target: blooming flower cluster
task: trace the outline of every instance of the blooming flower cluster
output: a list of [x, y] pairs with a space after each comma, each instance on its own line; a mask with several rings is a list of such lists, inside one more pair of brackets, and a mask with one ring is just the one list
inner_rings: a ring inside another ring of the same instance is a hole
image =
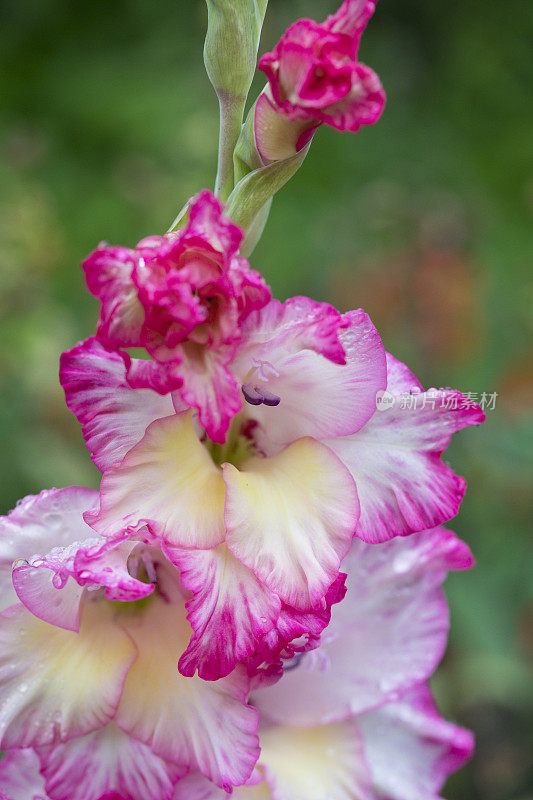
[[[426, 684], [445, 647], [449, 617], [441, 585], [448, 571], [472, 566], [469, 549], [441, 525], [457, 514], [466, 485], [441, 458], [454, 432], [483, 420], [483, 411], [454, 390], [425, 390], [407, 367], [385, 351], [376, 328], [362, 309], [345, 314], [307, 297], [274, 300], [264, 279], [241, 254], [247, 237], [218, 198], [205, 189], [190, 201], [176, 231], [144, 239], [133, 249], [102, 244], [83, 263], [88, 288], [101, 302], [96, 334], [61, 355], [60, 378], [68, 406], [80, 423], [87, 448], [102, 476], [99, 490], [80, 487], [53, 489], [26, 498], [0, 522], [0, 747], [8, 753], [0, 763], [0, 796], [13, 800], [213, 800], [229, 794], [251, 800], [423, 800], [437, 797], [445, 778], [471, 755], [471, 734], [440, 719]], [[294, 25], [260, 64], [270, 80], [265, 97], [272, 113], [313, 130], [322, 122], [351, 131], [376, 120], [385, 101], [377, 76], [357, 61], [358, 42], [375, 3], [348, 0], [322, 25], [304, 19]], [[242, 191], [264, 192], [269, 168], [258, 150], [260, 182], [249, 180]], [[413, 408], [394, 402], [379, 408], [384, 393], [393, 399], [412, 393], [429, 400]]]

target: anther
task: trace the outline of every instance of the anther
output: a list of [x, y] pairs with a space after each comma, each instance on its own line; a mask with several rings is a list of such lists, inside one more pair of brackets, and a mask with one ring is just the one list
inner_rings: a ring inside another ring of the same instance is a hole
[[263, 403], [268, 406], [272, 406], [273, 407], [279, 405], [281, 398], [265, 389], [260, 389], [261, 393], [263, 397]]
[[156, 570], [153, 559], [148, 551], [144, 550], [141, 554], [141, 559], [144, 566], [146, 570], [147, 576], [150, 583], [157, 583], [157, 575]]
[[242, 384], [242, 392], [247, 402], [252, 405], [259, 405], [264, 404], [268, 406], [277, 406], [280, 402], [281, 398], [264, 388], [253, 385], [249, 383]]
[[247, 383], [242, 385], [242, 392], [247, 402], [252, 405], [261, 405], [264, 401], [262, 394], [261, 395], [255, 386], [254, 388], [251, 384]]

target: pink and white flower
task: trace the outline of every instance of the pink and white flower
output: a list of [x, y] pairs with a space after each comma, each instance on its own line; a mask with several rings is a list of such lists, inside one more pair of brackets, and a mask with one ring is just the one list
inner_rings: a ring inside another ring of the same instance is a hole
[[131, 386], [154, 389], [162, 394], [175, 390], [187, 405], [198, 409], [202, 424], [214, 441], [222, 441], [232, 416], [239, 407], [239, 390], [227, 366], [233, 355], [243, 321], [252, 310], [263, 307], [270, 298], [270, 292], [262, 277], [237, 253], [243, 236], [241, 230], [224, 216], [221, 204], [209, 191], [203, 191], [191, 201], [187, 225], [177, 232], [143, 239], [134, 249], [102, 245], [87, 258], [83, 265], [89, 289], [102, 302], [97, 336], [115, 348], [144, 347], [152, 361], [133, 360], [128, 363], [128, 380]]
[[[258, 752], [254, 739], [235, 739], [229, 744], [234, 761], [248, 745], [251, 749], [247, 777], [233, 782], [235, 798], [298, 800], [354, 800], [436, 800], [445, 778], [468, 758], [473, 747], [470, 733], [442, 720], [425, 685], [444, 651], [449, 623], [448, 611], [441, 585], [449, 569], [469, 569], [473, 559], [467, 547], [450, 532], [439, 528], [375, 546], [356, 540], [342, 566], [348, 574], [346, 600], [334, 608], [331, 624], [320, 648], [287, 661], [282, 679], [277, 684], [255, 690], [250, 701], [260, 712], [261, 755], [255, 768]], [[0, 784], [11, 800], [25, 800], [33, 792], [44, 800], [98, 800], [104, 797], [192, 800], [220, 800], [228, 795], [195, 766], [188, 775], [169, 754], [160, 728], [147, 743], [144, 734], [155, 714], [167, 736], [191, 722], [179, 683], [193, 681], [190, 692], [198, 703], [194, 680], [166, 670], [167, 650], [172, 648], [179, 615], [168, 594], [173, 592], [167, 564], [153, 560], [159, 582], [149, 606], [118, 609], [115, 624], [135, 638], [142, 667], [128, 691], [129, 674], [122, 693], [129, 695], [125, 712], [122, 697], [113, 719], [91, 731], [39, 745], [27, 740], [14, 746], [0, 765]], [[65, 720], [64, 709], [75, 715], [80, 674], [65, 681], [58, 719]], [[221, 720], [214, 711], [202, 720], [211, 743], [223, 735], [221, 722], [229, 733], [232, 720]], [[169, 615], [163, 626], [164, 636], [172, 639], [167, 649], [158, 638], [161, 632], [160, 610], [154, 610], [165, 596]], [[30, 700], [35, 721], [42, 712], [32, 679]], [[42, 502], [49, 504], [57, 493], [27, 500], [33, 511]], [[88, 671], [102, 653], [88, 653]], [[162, 711], [157, 701], [163, 693], [170, 711]], [[149, 659], [139, 645], [141, 640], [152, 648]], [[150, 708], [142, 701], [148, 690], [155, 707]], [[58, 496], [66, 508], [71, 489]], [[131, 721], [142, 716], [144, 722], [131, 729]], [[86, 601], [98, 609], [103, 599]], [[200, 717], [206, 708], [200, 704], [195, 709]], [[49, 585], [49, 593], [65, 591]], [[178, 717], [168, 726], [172, 710]], [[40, 667], [46, 668], [40, 648]], [[56, 735], [62, 725], [51, 725]], [[48, 714], [41, 729], [51, 722]], [[48, 635], [57, 635], [48, 624]], [[70, 637], [80, 636], [63, 630]]]
[[[123, 530], [137, 531], [147, 526], [162, 543], [166, 556], [179, 566], [188, 589], [207, 599], [188, 604], [195, 636], [179, 667], [188, 674], [196, 665], [204, 678], [222, 677], [240, 661], [265, 647], [264, 637], [278, 653], [291, 630], [302, 631], [306, 613], [313, 639], [327, 622], [328, 606], [336, 600], [331, 588], [338, 583], [340, 562], [350, 546], [359, 515], [356, 487], [347, 469], [317, 437], [353, 432], [373, 414], [376, 391], [385, 385], [385, 354], [377, 333], [364, 313], [344, 318], [329, 306], [298, 298], [284, 305], [273, 303], [245, 337], [231, 368], [242, 387], [241, 408], [223, 446], [207, 438], [189, 410], [161, 416], [159, 395], [145, 388], [142, 403], [127, 382], [127, 360], [92, 339], [62, 357], [61, 378], [69, 404], [83, 424], [86, 440], [96, 462], [104, 468], [99, 513], [85, 516], [96, 531], [111, 540]], [[244, 399], [275, 374], [279, 377], [274, 388], [283, 392], [282, 405], [270, 408], [284, 440], [267, 454], [261, 438], [262, 406], [251, 405]], [[319, 380], [328, 381], [317, 394]]]
[[[424, 407], [420, 402], [418, 411], [376, 411], [376, 396], [387, 387], [393, 392], [420, 386], [404, 366], [386, 354], [374, 326], [362, 310], [342, 316], [328, 305], [296, 297], [283, 304], [273, 300], [261, 311], [252, 312], [242, 325], [241, 338], [230, 367], [241, 390], [241, 407], [222, 446], [209, 439], [192, 413], [149, 389], [132, 389], [127, 382], [127, 358], [90, 339], [62, 357], [61, 377], [68, 403], [82, 424], [87, 445], [103, 472], [99, 509], [85, 518], [97, 532], [112, 542], [126, 529], [135, 533], [148, 527], [168, 558], [180, 569], [184, 586], [193, 594], [186, 606], [194, 634], [179, 663], [182, 674], [214, 679], [225, 676], [244, 658], [268, 664], [294, 652], [292, 641], [304, 638], [305, 649], [316, 646], [329, 618], [329, 608], [340, 599], [339, 568], [355, 534], [365, 541], [382, 541], [442, 523], [456, 514], [466, 485], [439, 459], [453, 431], [482, 420], [480, 408]], [[445, 390], [436, 394], [439, 401], [463, 396]]]
[[[174, 567], [150, 538], [122, 536], [113, 542], [97, 537], [83, 520], [83, 513], [96, 505], [98, 492], [73, 486], [26, 498], [2, 523], [2, 577], [15, 557], [13, 583], [20, 602], [4, 607], [0, 615], [0, 748], [11, 750], [37, 750], [47, 795], [54, 800], [85, 799], [116, 795], [141, 800], [170, 798], [176, 781], [190, 769], [196, 769], [223, 788], [248, 779], [257, 758], [257, 712], [246, 703], [250, 682], [244, 665], [219, 681], [207, 682], [198, 677], [182, 677], [177, 670], [177, 659], [191, 637], [185, 606], [188, 596]], [[91, 780], [82, 794], [80, 781]]]
[[[449, 619], [441, 584], [449, 569], [467, 569], [473, 564], [469, 549], [450, 532], [439, 528], [404, 539], [398, 539], [376, 547], [356, 540], [342, 567], [348, 572], [346, 600], [334, 609], [331, 625], [319, 649], [286, 663], [284, 676], [276, 685], [253, 692], [251, 700], [261, 713], [260, 737], [261, 753], [257, 767], [247, 784], [234, 790], [236, 800], [374, 800], [438, 800], [444, 780], [470, 758], [474, 743], [471, 733], [441, 719], [426, 683], [442, 654], [446, 641]], [[187, 775], [176, 787], [174, 800], [223, 800], [224, 795], [199, 775]]]
[[[309, 141], [317, 127], [324, 123], [342, 131], [356, 132], [363, 125], [375, 123], [381, 115], [385, 102], [385, 95], [378, 76], [369, 68], [358, 61], [359, 43], [365, 27], [374, 10], [376, 0], [344, 0], [337, 12], [322, 23], [309, 19], [300, 19], [287, 30], [272, 52], [263, 55], [258, 66], [267, 76], [269, 83], [266, 91], [261, 95], [255, 115], [264, 120], [259, 122], [259, 130], [264, 127], [269, 116], [269, 108], [298, 124], [299, 136], [295, 149], [299, 150]], [[264, 147], [267, 155], [270, 146], [266, 141]]]

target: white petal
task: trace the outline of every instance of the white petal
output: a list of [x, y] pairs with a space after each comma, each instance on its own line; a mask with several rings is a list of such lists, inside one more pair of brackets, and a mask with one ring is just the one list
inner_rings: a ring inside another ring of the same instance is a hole
[[258, 580], [253, 573], [239, 562], [224, 544], [213, 550], [188, 550], [174, 551], [171, 555], [172, 561], [179, 566], [182, 581], [185, 587], [194, 593], [192, 598], [187, 601], [187, 614], [194, 632], [186, 652], [180, 657], [179, 668], [182, 674], [192, 676], [197, 669], [201, 678], [212, 680], [228, 675], [240, 662], [245, 660], [254, 652], [261, 637], [274, 628], [280, 614], [281, 604], [279, 598]]
[[[365, 427], [352, 436], [325, 440], [347, 466], [355, 479], [361, 503], [361, 517], [356, 535], [367, 542], [382, 542], [398, 535], [404, 536], [445, 522], [456, 515], [466, 487], [465, 479], [455, 474], [441, 459], [441, 453], [448, 445], [452, 434], [465, 426], [482, 422], [485, 416], [477, 404], [470, 403], [458, 392], [444, 390], [421, 392], [417, 381], [403, 364], [388, 356], [388, 390], [392, 405], [377, 410]], [[411, 389], [417, 390], [415, 394], [409, 395]]]
[[448, 722], [439, 716], [429, 690], [424, 684], [407, 693], [399, 702], [387, 704], [378, 710], [361, 715], [358, 719], [365, 745], [365, 751], [372, 775], [373, 783], [380, 798], [385, 797], [389, 800], [437, 800], [447, 777], [462, 766], [472, 755], [474, 741], [471, 733]]
[[[29, 748], [8, 751], [0, 761], [0, 799], [5, 800], [49, 800], [44, 787], [44, 780], [40, 773], [40, 764], [39, 759], [35, 751]], [[7, 793], [2, 795], [2, 790]]]
[[358, 518], [358, 504], [355, 486], [348, 472], [328, 448], [310, 438], [302, 438], [271, 459], [250, 458], [240, 471], [227, 463], [223, 468], [227, 492], [225, 514], [227, 532], [226, 541], [233, 554], [286, 603], [301, 609], [321, 607], [328, 588], [337, 576], [340, 562], [348, 550]]
[[30, 495], [19, 502], [14, 510], [6, 516], [0, 518], [0, 611], [18, 601], [12, 585], [12, 564], [18, 560], [28, 560], [37, 554], [44, 555], [53, 548], [66, 546], [95, 534], [83, 519], [83, 512], [94, 507], [98, 499], [98, 493], [94, 490], [82, 487], [69, 487], [62, 489], [51, 489], [34, 496]]
[[127, 673], [137, 653], [130, 639], [112, 620], [114, 610], [109, 603], [89, 602], [85, 605], [79, 634], [52, 626], [36, 618], [21, 605], [11, 607], [0, 616], [0, 746], [5, 747], [20, 747], [46, 745], [95, 730], [108, 722], [116, 710]]
[[125, 528], [138, 529], [148, 524], [152, 531], [170, 545], [197, 548], [210, 548], [224, 541], [223, 507], [225, 490], [221, 472], [211, 459], [206, 449], [197, 438], [192, 421], [192, 412], [185, 412], [152, 423], [143, 438], [125, 457], [119, 467], [109, 469], [104, 475], [101, 485], [101, 503], [99, 513], [85, 517], [93, 528], [104, 536], [115, 537]]
[[440, 586], [449, 569], [466, 569], [473, 562], [468, 549], [452, 532], [440, 528], [378, 545], [365, 544], [356, 538], [340, 568], [348, 573], [346, 598], [332, 608], [332, 619], [318, 649], [301, 657], [299, 665], [286, 673], [278, 683], [255, 694], [252, 700], [262, 714], [280, 723], [310, 725], [342, 719], [378, 706], [414, 685], [429, 678], [441, 657], [446, 643], [449, 622], [447, 604]]
[[247, 675], [240, 668], [224, 679], [209, 682], [196, 677], [184, 677], [177, 671], [177, 658], [185, 648], [190, 635], [190, 628], [185, 618], [184, 606], [154, 598], [141, 615], [125, 618], [124, 623], [138, 647], [139, 656], [129, 674], [116, 718], [117, 725], [148, 745], [164, 759], [198, 770], [222, 787], [244, 782], [250, 774], [258, 757], [257, 714], [245, 701], [248, 685]]
[[243, 382], [252, 382], [281, 398], [277, 407], [244, 405], [246, 415], [260, 423], [253, 433], [260, 450], [270, 456], [299, 437], [310, 436], [319, 439], [327, 437], [348, 435], [360, 429], [374, 413], [376, 392], [386, 386], [385, 352], [378, 333], [367, 315], [360, 310], [341, 317], [332, 307], [302, 298], [293, 298], [284, 304], [273, 301], [264, 309], [251, 315], [246, 322], [242, 345], [237, 354], [233, 368]]
[[276, 800], [356, 800], [371, 800], [369, 789], [369, 775], [360, 734], [354, 720], [316, 727], [302, 728], [284, 726], [271, 728], [261, 733], [261, 761]]
[[46, 788], [51, 800], [100, 800], [104, 797], [126, 797], [130, 800], [171, 800], [175, 785], [185, 770], [164, 761], [153, 753], [149, 747], [127, 735], [111, 723], [95, 732], [48, 748], [41, 748], [39, 752], [42, 764], [42, 772], [46, 781]]
[[143, 436], [149, 424], [153, 421], [174, 414], [174, 409], [170, 393], [163, 396], [149, 389], [131, 389], [126, 380], [126, 355], [108, 349], [94, 338], [81, 343], [71, 350], [61, 355], [60, 380], [65, 392], [67, 405], [81, 424], [86, 445], [96, 465], [102, 472], [111, 466], [118, 465], [124, 456]]

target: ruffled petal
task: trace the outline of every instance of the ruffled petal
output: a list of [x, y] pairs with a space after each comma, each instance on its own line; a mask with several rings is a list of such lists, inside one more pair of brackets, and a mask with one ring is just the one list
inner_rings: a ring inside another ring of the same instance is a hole
[[101, 301], [101, 309], [98, 327], [98, 334], [119, 346], [139, 346], [141, 329], [144, 319], [144, 310], [138, 298], [137, 291], [132, 279], [132, 272], [139, 259], [139, 254], [135, 251], [125, 247], [109, 246], [102, 244], [84, 261], [83, 266], [89, 291]]
[[227, 490], [225, 512], [227, 545], [238, 560], [254, 572], [256, 576], [285, 602], [299, 609], [324, 608], [324, 597], [330, 585], [337, 578], [340, 563], [349, 548], [358, 517], [358, 502], [355, 486], [348, 472], [328, 448], [310, 438], [302, 438], [271, 459], [253, 457], [247, 461], [241, 471], [228, 463], [222, 467]]
[[200, 678], [212, 680], [228, 675], [238, 663], [248, 658], [255, 650], [261, 637], [274, 628], [280, 613], [281, 603], [278, 597], [259, 581], [251, 571], [237, 561], [224, 544], [213, 550], [173, 551], [167, 554], [179, 568], [184, 587], [193, 592], [193, 597], [187, 601], [187, 615], [194, 632], [188, 647], [179, 659], [179, 671], [186, 676], [192, 676], [197, 668]]
[[265, 306], [271, 299], [271, 290], [260, 273], [250, 268], [248, 261], [244, 257], [236, 256], [231, 260], [230, 268], [227, 274], [228, 279], [232, 285], [237, 304], [240, 323], [254, 310], [258, 310]]
[[388, 355], [388, 387], [381, 406], [363, 429], [353, 436], [325, 441], [348, 467], [355, 479], [361, 504], [361, 517], [356, 534], [366, 542], [382, 542], [399, 535], [404, 536], [445, 522], [456, 515], [466, 489], [466, 482], [441, 461], [441, 453], [447, 448], [452, 434], [468, 425], [479, 424], [485, 419], [482, 410], [459, 392], [448, 390], [429, 390], [423, 393], [417, 380], [402, 363]]
[[[263, 647], [255, 659], [256, 664], [260, 664], [265, 669], [267, 679], [271, 671], [270, 667], [278, 658], [287, 659], [295, 658], [296, 663], [302, 653], [315, 649], [319, 645], [321, 635], [330, 623], [332, 606], [344, 598], [346, 591], [344, 583], [347, 575], [340, 573], [325, 595], [323, 608], [311, 611], [303, 611], [283, 603], [275, 629], [263, 637]], [[253, 663], [248, 667], [253, 675]], [[262, 685], [260, 680], [258, 685]], [[256, 677], [261, 678], [260, 674]]]
[[269, 456], [299, 437], [310, 435], [318, 439], [333, 436], [343, 436], [359, 430], [374, 414], [376, 392], [385, 388], [386, 380], [385, 352], [378, 333], [366, 314], [360, 310], [341, 317], [332, 307], [303, 298], [294, 298], [283, 304], [273, 301], [261, 312], [251, 314], [243, 328], [243, 341], [232, 367], [243, 383], [255, 384], [280, 398], [279, 406], [245, 406], [247, 415], [260, 424], [253, 434], [260, 450]]
[[386, 99], [385, 91], [377, 74], [364, 64], [358, 63], [354, 68], [352, 79], [353, 83], [350, 93], [339, 103], [326, 108], [318, 116], [321, 121], [330, 125], [340, 131], [348, 131], [355, 133], [364, 125], [370, 125], [376, 123], [384, 110]]
[[45, 784], [50, 800], [100, 800], [105, 797], [118, 797], [130, 800], [171, 800], [176, 783], [184, 773], [184, 769], [164, 761], [154, 753], [149, 747], [124, 733], [112, 723], [86, 736], [80, 737], [39, 750]]
[[35, 751], [29, 748], [10, 750], [0, 761], [0, 798], [7, 800], [51, 800], [45, 792], [44, 779], [40, 773], [40, 764], [39, 759]]
[[325, 800], [372, 800], [369, 785], [369, 774], [360, 733], [354, 721], [349, 720], [322, 726], [303, 728], [285, 726], [268, 728], [261, 733], [261, 762], [272, 790], [272, 796], [278, 800]]
[[4, 748], [47, 745], [87, 733], [104, 725], [112, 718], [119, 702], [126, 675], [136, 656], [136, 651], [129, 637], [115, 625], [112, 618], [114, 611], [109, 604], [89, 601], [85, 606], [79, 634], [49, 625], [34, 617], [21, 605], [13, 606], [0, 616], [0, 746]]
[[464, 765], [472, 756], [474, 741], [471, 732], [447, 722], [439, 714], [428, 687], [422, 685], [410, 691], [397, 702], [388, 704], [377, 710], [361, 715], [357, 721], [363, 735], [365, 750], [377, 796], [389, 800], [438, 800], [442, 788], [448, 776]]
[[17, 602], [17, 597], [12, 584], [12, 566], [15, 561], [24, 561], [45, 553], [56, 547], [64, 547], [93, 533], [83, 520], [83, 512], [94, 507], [98, 499], [98, 493], [94, 490], [82, 487], [70, 487], [62, 489], [51, 489], [22, 499], [8, 515], [0, 518], [0, 611]]
[[211, 548], [224, 541], [224, 485], [221, 472], [212, 461], [207, 451], [199, 441], [194, 430], [191, 411], [152, 422], [143, 438], [124, 458], [120, 466], [107, 470], [102, 480], [100, 511], [86, 516], [87, 522], [104, 537], [115, 537], [125, 528], [137, 530], [148, 524], [152, 532], [171, 545], [180, 547]]
[[226, 433], [232, 418], [241, 408], [242, 400], [235, 377], [227, 366], [234, 348], [225, 347], [210, 349], [188, 342], [181, 350], [182, 359], [178, 371], [183, 379], [183, 386], [180, 391], [180, 395], [185, 404], [198, 410], [200, 423], [213, 441], [220, 443], [224, 442]]
[[[263, 55], [257, 66], [266, 74], [269, 84], [268, 91], [276, 105], [276, 113], [293, 123], [295, 136], [300, 133], [302, 123], [315, 127], [324, 122], [339, 130], [356, 132], [363, 124], [371, 124], [377, 120], [384, 106], [385, 96], [378, 78], [373, 72], [357, 61], [358, 50], [362, 33], [374, 9], [375, 0], [345, 0], [335, 14], [320, 24], [310, 19], [302, 19], [290, 26], [272, 52]], [[258, 142], [260, 154], [269, 152], [263, 135]], [[274, 154], [279, 149], [276, 134], [281, 126], [272, 125], [274, 136]], [[265, 114], [265, 107], [260, 102], [258, 106], [260, 116]]]
[[[14, 588], [19, 599], [32, 614], [43, 621], [66, 630], [79, 632], [79, 619], [80, 603], [83, 592], [83, 588], [73, 580], [60, 578], [60, 584], [55, 576], [61, 576], [59, 569], [60, 565], [46, 560], [38, 560], [38, 567], [30, 564], [15, 568], [12, 577]], [[53, 583], [55, 579], [57, 586]]]
[[357, 41], [364, 30], [375, 9], [376, 0], [344, 0], [337, 11], [325, 20], [324, 26], [333, 32], [346, 34], [356, 38]]
[[[228, 794], [223, 790], [214, 785], [199, 773], [192, 773], [181, 780], [176, 787], [173, 800], [228, 800]], [[234, 787], [231, 796], [232, 800], [272, 800], [272, 795], [266, 781], [262, 781], [257, 784]]]
[[153, 584], [140, 581], [130, 575], [128, 568], [128, 558], [138, 543], [134, 541], [107, 540], [94, 536], [82, 542], [77, 542], [63, 548], [55, 548], [43, 557], [32, 558], [27, 565], [17, 566], [13, 571], [13, 584], [19, 598], [31, 612], [45, 622], [73, 631], [79, 631], [79, 608], [84, 586], [90, 584], [92, 589], [104, 588], [106, 597], [111, 600], [134, 601], [148, 596], [153, 590]]
[[280, 682], [256, 693], [252, 700], [262, 714], [280, 723], [310, 725], [339, 720], [381, 705], [429, 677], [442, 656], [446, 643], [449, 620], [447, 604], [440, 586], [448, 571], [466, 569], [473, 563], [469, 549], [452, 532], [439, 528], [403, 539], [396, 539], [377, 547], [355, 539], [342, 567], [348, 574], [346, 599], [333, 608], [332, 619], [322, 644], [318, 649], [301, 657], [297, 666], [287, 671]]
[[129, 617], [123, 621], [139, 649], [139, 658], [130, 671], [115, 721], [121, 728], [149, 746], [164, 759], [200, 771], [216, 784], [224, 788], [245, 782], [251, 774], [259, 753], [257, 731], [258, 721], [257, 712], [245, 703], [249, 681], [241, 668], [219, 681], [207, 682], [198, 677], [182, 677], [177, 670], [177, 654], [184, 651], [190, 635], [190, 626], [185, 622], [180, 626], [175, 604], [154, 597], [141, 615]]
[[155, 420], [173, 414], [174, 409], [170, 395], [163, 396], [149, 389], [132, 389], [126, 379], [127, 370], [131, 362], [127, 354], [110, 350], [95, 338], [91, 338], [62, 354], [60, 365], [60, 381], [65, 392], [67, 405], [81, 424], [85, 442], [95, 464], [102, 472], [109, 467], [118, 465], [124, 456], [143, 436], [149, 424]]
[[218, 199], [208, 190], [204, 189], [192, 199], [189, 214], [189, 219], [185, 232], [187, 242], [193, 245], [199, 240], [205, 245], [222, 254], [228, 263], [237, 252], [243, 237], [242, 230], [223, 214], [223, 207]]

